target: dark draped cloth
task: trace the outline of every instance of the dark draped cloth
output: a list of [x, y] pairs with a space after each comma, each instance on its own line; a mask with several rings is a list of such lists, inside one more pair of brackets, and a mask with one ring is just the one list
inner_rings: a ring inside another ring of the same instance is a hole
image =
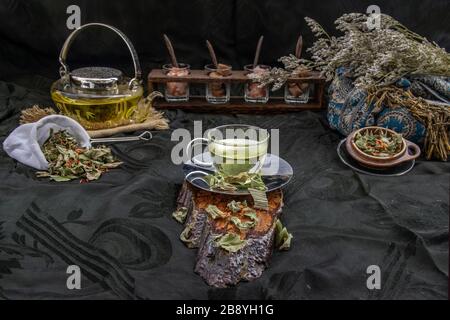
[[[413, 170], [403, 177], [387, 178], [359, 175], [340, 163], [335, 147], [343, 137], [328, 127], [325, 112], [304, 112], [280, 115], [213, 115], [172, 111], [165, 113], [171, 122], [171, 130], [155, 132], [152, 141], [114, 144], [113, 151], [125, 164], [105, 174], [99, 181], [83, 184], [77, 182], [57, 183], [35, 178], [35, 171], [14, 161], [0, 147], [0, 299], [289, 299], [448, 299], [448, 237], [449, 163], [419, 160]], [[265, 34], [262, 62], [273, 65], [278, 57], [293, 51], [298, 33], [305, 34], [305, 46], [311, 45], [312, 37], [303, 20], [304, 15], [315, 18], [329, 30], [333, 29], [332, 21], [345, 12], [364, 11], [372, 1], [239, 1], [38, 1], [2, 0], [0, 6], [0, 144], [18, 124], [20, 110], [35, 104], [50, 105], [49, 86], [58, 76], [58, 54], [63, 42], [70, 32], [65, 26], [67, 5], [80, 5], [83, 23], [96, 21], [112, 24], [126, 33], [136, 47], [146, 74], [150, 69], [168, 61], [161, 37], [164, 32], [171, 37], [180, 60], [201, 69], [209, 60], [204, 40], [211, 39], [221, 60], [239, 68], [250, 62], [259, 35]], [[171, 218], [177, 194], [184, 178], [181, 168], [171, 162], [171, 149], [177, 142], [171, 140], [171, 132], [178, 127], [193, 130], [193, 120], [202, 120], [204, 130], [221, 124], [240, 123], [280, 129], [280, 155], [293, 165], [294, 178], [284, 191], [285, 199], [282, 221], [294, 238], [290, 252], [274, 252], [268, 268], [258, 280], [225, 289], [209, 288], [193, 270], [197, 251], [187, 249], [178, 238], [183, 227]], [[450, 48], [448, 0], [411, 1], [378, 1], [383, 13], [391, 14], [410, 28], [445, 47]], [[70, 66], [87, 65], [114, 66], [131, 73], [128, 51], [115, 35], [99, 29], [94, 29], [77, 38], [69, 58]], [[66, 286], [68, 265], [79, 265], [82, 273], [81, 290], [68, 290]], [[369, 290], [366, 285], [367, 267], [377, 264], [381, 270], [381, 290]]]

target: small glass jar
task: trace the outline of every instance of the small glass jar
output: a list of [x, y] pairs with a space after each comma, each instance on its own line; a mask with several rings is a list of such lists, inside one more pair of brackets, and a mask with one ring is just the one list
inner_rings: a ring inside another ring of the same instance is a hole
[[311, 85], [311, 84], [304, 82], [288, 82], [290, 83], [286, 83], [285, 88], [284, 98], [286, 103], [294, 104], [299, 103], [307, 103], [309, 100]]
[[[185, 102], [189, 101], [189, 83], [185, 82], [167, 82], [165, 88], [165, 98], [167, 102]], [[175, 67], [171, 64], [167, 64], [162, 67], [166, 75], [170, 77], [184, 77], [190, 75], [190, 66], [187, 64], [179, 63], [179, 67]]]
[[[269, 99], [269, 88], [266, 86], [260, 87], [260, 83], [251, 81], [245, 84], [244, 97], [246, 102], [255, 103], [267, 103]], [[245, 71], [248, 71], [247, 75], [250, 74], [256, 74], [261, 73], [270, 72], [270, 66], [264, 65], [257, 65], [254, 69], [252, 65], [246, 65], [244, 68]]]
[[[206, 84], [206, 99], [209, 103], [216, 104], [223, 104], [229, 102], [230, 98], [230, 82], [212, 82]], [[231, 74], [232, 67], [224, 64], [219, 64], [218, 68], [211, 64], [205, 66], [205, 69], [208, 73], [209, 77], [217, 79], [224, 78], [230, 76]]]

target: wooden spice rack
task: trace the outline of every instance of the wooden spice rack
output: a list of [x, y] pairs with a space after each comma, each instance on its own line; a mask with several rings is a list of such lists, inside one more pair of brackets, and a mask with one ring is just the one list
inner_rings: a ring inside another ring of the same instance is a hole
[[[284, 97], [270, 97], [267, 103], [247, 103], [242, 96], [232, 96], [229, 102], [224, 104], [217, 104], [207, 103], [205, 96], [190, 96], [189, 102], [168, 102], [162, 99], [153, 101], [153, 106], [157, 109], [180, 109], [188, 111], [200, 112], [241, 113], [275, 113], [292, 112], [306, 110], [315, 110], [323, 108], [324, 104], [324, 100], [325, 78], [321, 77], [318, 72], [311, 72], [307, 77], [295, 77], [289, 78], [287, 82], [304, 82], [314, 84], [314, 89], [310, 95], [310, 99], [308, 103], [300, 104], [289, 104], [284, 101]], [[189, 75], [181, 77], [170, 77], [165, 74], [164, 70], [160, 69], [153, 69], [148, 76], [148, 86], [149, 92], [156, 90], [158, 85], [170, 82], [187, 82], [191, 84], [203, 84], [215, 82], [226, 83], [241, 83], [252, 82], [247, 76], [248, 71], [233, 71], [231, 76], [220, 78], [212, 78], [208, 76], [208, 71], [204, 70], [191, 70]]]

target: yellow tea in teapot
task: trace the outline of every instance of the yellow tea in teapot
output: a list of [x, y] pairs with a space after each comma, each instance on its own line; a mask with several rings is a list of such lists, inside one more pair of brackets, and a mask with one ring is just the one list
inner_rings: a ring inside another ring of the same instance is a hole
[[89, 130], [93, 130], [116, 127], [134, 122], [133, 116], [137, 109], [137, 105], [143, 94], [143, 90], [141, 87], [133, 93], [124, 96], [114, 97], [85, 98], [77, 97], [70, 97], [55, 88], [52, 88], [51, 96], [57, 108], [64, 114], [76, 120], [85, 128]]

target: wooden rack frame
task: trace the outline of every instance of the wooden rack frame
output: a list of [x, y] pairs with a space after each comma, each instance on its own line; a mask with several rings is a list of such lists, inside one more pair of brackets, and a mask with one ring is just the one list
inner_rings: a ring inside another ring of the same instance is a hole
[[[311, 72], [309, 76], [305, 77], [292, 77], [286, 82], [302, 82], [311, 83], [315, 85], [312, 95], [309, 102], [302, 104], [289, 104], [284, 101], [284, 97], [270, 97], [267, 103], [247, 103], [242, 96], [238, 97], [232, 96], [229, 102], [224, 104], [214, 104], [207, 102], [205, 96], [190, 96], [189, 102], [168, 102], [161, 99], [155, 100], [153, 104], [156, 109], [179, 109], [198, 112], [215, 112], [238, 113], [274, 113], [291, 112], [305, 110], [315, 110], [323, 108], [324, 104], [324, 100], [325, 78], [321, 77], [318, 72]], [[157, 85], [169, 82], [186, 82], [193, 84], [219, 82], [241, 83], [252, 82], [247, 76], [248, 71], [233, 71], [231, 76], [220, 78], [210, 78], [207, 70], [191, 70], [189, 75], [182, 77], [170, 77], [165, 74], [164, 70], [160, 69], [153, 69], [148, 76], [148, 85], [149, 93], [157, 89]]]

